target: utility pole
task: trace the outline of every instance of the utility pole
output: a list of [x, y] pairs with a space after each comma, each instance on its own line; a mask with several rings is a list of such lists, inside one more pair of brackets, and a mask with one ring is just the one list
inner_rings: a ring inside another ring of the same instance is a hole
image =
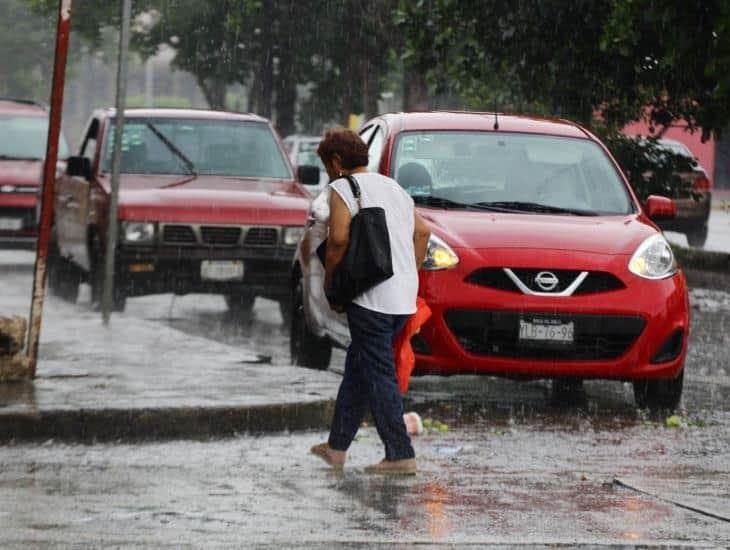
[[118, 238], [118, 202], [120, 169], [126, 93], [127, 75], [127, 65], [131, 12], [131, 0], [123, 0], [118, 57], [118, 64], [116, 94], [116, 116], [114, 132], [114, 145], [112, 161], [111, 188], [111, 195], [107, 229], [105, 273], [101, 307], [103, 324], [108, 326], [113, 300], [114, 278], [116, 245]]
[[31, 378], [35, 377], [42, 317], [49, 245], [53, 216], [55, 182], [58, 157], [58, 145], [60, 137], [66, 65], [71, 24], [71, 0], [59, 0], [58, 10], [55, 53], [48, 130], [46, 154], [44, 159], [42, 197], [37, 241], [32, 300], [30, 311], [30, 320], [27, 344], [27, 353], [29, 360], [29, 374]]

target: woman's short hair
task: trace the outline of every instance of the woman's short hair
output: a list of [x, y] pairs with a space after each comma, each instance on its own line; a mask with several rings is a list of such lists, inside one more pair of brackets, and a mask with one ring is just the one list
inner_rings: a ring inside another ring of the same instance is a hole
[[368, 148], [358, 134], [351, 130], [341, 127], [326, 130], [325, 134], [318, 147], [317, 152], [322, 161], [326, 163], [330, 162], [335, 155], [339, 156], [343, 168], [347, 169], [351, 169], [368, 165]]

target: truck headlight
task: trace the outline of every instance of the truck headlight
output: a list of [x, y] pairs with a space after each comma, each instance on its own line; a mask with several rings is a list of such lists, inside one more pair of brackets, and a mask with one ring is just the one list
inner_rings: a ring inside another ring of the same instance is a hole
[[447, 243], [432, 233], [429, 239], [426, 257], [421, 269], [428, 270], [437, 270], [450, 269], [454, 267], [459, 263], [459, 259], [457, 255]]
[[284, 227], [283, 240], [284, 245], [290, 246], [294, 246], [298, 244], [304, 233], [304, 227]]
[[676, 261], [672, 250], [665, 238], [661, 235], [657, 234], [646, 239], [641, 243], [632, 257], [628, 265], [629, 271], [638, 276], [648, 279], [662, 279], [667, 278], [675, 274], [678, 269]]
[[122, 224], [122, 237], [124, 242], [132, 244], [150, 244], [155, 241], [156, 226], [154, 223], [146, 222], [140, 222], [124, 221]]

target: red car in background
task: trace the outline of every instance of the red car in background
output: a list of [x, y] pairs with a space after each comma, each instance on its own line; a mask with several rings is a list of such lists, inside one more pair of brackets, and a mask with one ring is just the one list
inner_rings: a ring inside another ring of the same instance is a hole
[[[130, 109], [125, 111], [118, 212], [119, 223], [113, 295], [115, 310], [123, 310], [128, 297], [159, 293], [212, 293], [224, 295], [233, 314], [244, 318], [250, 313], [257, 295], [279, 301], [285, 315], [289, 304], [289, 267], [306, 218], [309, 195], [294, 173], [276, 134], [268, 120], [255, 115], [188, 109]], [[111, 186], [111, 170], [116, 114], [112, 108], [93, 113], [76, 155], [69, 157], [65, 173], [58, 179], [55, 192], [55, 211], [49, 255], [49, 287], [53, 293], [75, 302], [81, 281], [90, 282], [93, 300], [99, 300], [103, 286]], [[319, 171], [302, 169], [299, 180], [316, 185]]]
[[[45, 156], [48, 127], [48, 112], [44, 106], [30, 100], [0, 98], [0, 246], [31, 248], [35, 246], [37, 235], [36, 211], [39, 187], [42, 177], [42, 161]], [[59, 158], [65, 158], [69, 152], [62, 135], [59, 142]]]
[[[689, 326], [688, 294], [684, 277], [655, 221], [672, 217], [676, 209], [669, 198], [651, 196], [642, 207], [614, 159], [596, 137], [577, 125], [562, 121], [477, 113], [440, 112], [383, 115], [365, 124], [360, 133], [370, 150], [370, 169], [392, 177], [410, 193], [420, 215], [430, 223], [432, 233], [427, 258], [420, 275], [420, 293], [434, 313], [412, 342], [416, 355], [416, 374], [482, 374], [521, 378], [553, 378], [560, 384], [594, 378], [633, 381], [637, 404], [674, 409], [680, 400]], [[326, 234], [326, 201], [324, 194], [313, 201], [308, 230], [299, 246], [293, 267], [292, 359], [299, 365], [326, 369], [332, 345], [345, 346], [349, 342], [345, 317], [331, 312], [322, 293], [323, 268], [314, 251]]]

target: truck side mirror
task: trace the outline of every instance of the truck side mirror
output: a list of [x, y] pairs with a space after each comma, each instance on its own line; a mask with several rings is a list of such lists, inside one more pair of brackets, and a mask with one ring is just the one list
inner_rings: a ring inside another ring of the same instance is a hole
[[90, 180], [92, 176], [91, 162], [88, 158], [81, 156], [70, 156], [67, 161], [66, 166], [66, 174], [70, 176], [82, 177], [87, 180]]
[[297, 167], [297, 177], [300, 182], [305, 185], [312, 186], [318, 184], [320, 179], [320, 171], [318, 167], [313, 165], [302, 165]]
[[666, 197], [656, 195], [652, 195], [647, 198], [645, 207], [646, 213], [649, 218], [654, 221], [661, 221], [674, 219], [676, 215], [676, 206], [673, 200]]

